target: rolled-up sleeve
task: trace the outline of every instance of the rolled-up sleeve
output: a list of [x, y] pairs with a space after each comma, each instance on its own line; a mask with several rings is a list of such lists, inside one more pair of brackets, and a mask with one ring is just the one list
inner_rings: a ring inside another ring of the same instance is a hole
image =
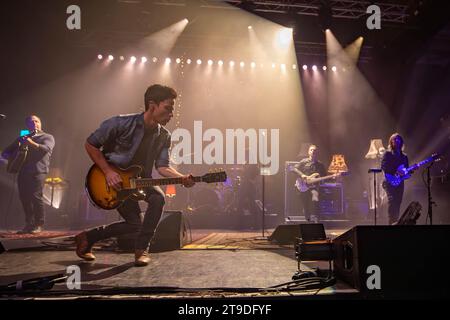
[[116, 123], [117, 125], [116, 117], [113, 117], [102, 122], [102, 123], [99, 128], [94, 131], [87, 139], [87, 142], [93, 146], [97, 148], [99, 148], [109, 141], [109, 140], [114, 138], [116, 131]]
[[170, 153], [171, 141], [170, 134], [166, 142], [157, 158], [155, 162], [155, 166], [156, 168], [163, 167], [169, 167], [170, 165]]

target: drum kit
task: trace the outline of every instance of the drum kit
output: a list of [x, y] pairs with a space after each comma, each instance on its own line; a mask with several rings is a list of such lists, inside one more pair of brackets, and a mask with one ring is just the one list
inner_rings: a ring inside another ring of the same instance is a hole
[[[248, 166], [242, 165], [234, 165], [232, 166], [224, 165], [222, 169], [226, 171], [228, 179], [223, 183], [211, 184], [199, 184], [191, 188], [176, 187], [176, 194], [166, 201], [166, 208], [173, 210], [182, 210], [189, 213], [207, 213], [212, 212], [218, 214], [235, 214], [239, 209], [239, 196], [242, 191], [242, 184], [248, 182]], [[195, 175], [195, 171], [204, 172], [204, 166], [198, 167], [189, 167], [179, 168], [181, 172], [191, 172]]]
[[235, 166], [225, 169], [228, 178], [225, 182], [216, 184], [204, 185], [188, 189], [187, 211], [192, 213], [207, 212], [213, 212], [221, 214], [231, 214], [237, 211], [238, 203], [238, 196], [244, 170], [243, 166]]

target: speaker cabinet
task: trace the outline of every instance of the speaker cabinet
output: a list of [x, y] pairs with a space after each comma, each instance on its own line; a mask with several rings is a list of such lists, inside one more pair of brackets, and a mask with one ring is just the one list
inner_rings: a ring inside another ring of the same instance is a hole
[[[181, 248], [188, 243], [187, 231], [187, 227], [181, 211], [165, 211], [163, 214], [157, 227], [149, 248], [150, 252], [156, 252], [176, 250]], [[135, 250], [135, 244], [136, 234], [129, 234], [117, 237], [118, 247], [122, 250], [132, 252]]]
[[295, 244], [298, 237], [300, 237], [300, 225], [298, 224], [294, 224], [290, 225], [279, 225], [269, 237], [268, 240], [272, 242], [275, 242], [279, 244]]
[[446, 269], [450, 260], [450, 250], [448, 250], [448, 238], [450, 231], [450, 225], [428, 226], [419, 226], [356, 226], [333, 240], [335, 252], [334, 268], [336, 276], [345, 281], [360, 291], [364, 296], [392, 297], [399, 298], [415, 296], [422, 297], [450, 297], [450, 279], [446, 274]]

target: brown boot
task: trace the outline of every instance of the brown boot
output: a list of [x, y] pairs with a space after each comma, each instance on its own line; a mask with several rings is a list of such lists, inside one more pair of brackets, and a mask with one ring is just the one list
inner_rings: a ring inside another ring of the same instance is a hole
[[76, 250], [76, 254], [81, 258], [87, 261], [92, 261], [96, 259], [96, 258], [92, 252], [92, 246], [89, 242], [87, 238], [86, 232], [83, 232], [75, 236]]
[[144, 250], [136, 250], [135, 253], [135, 266], [139, 266], [138, 267], [142, 266], [146, 266], [148, 265], [150, 261], [150, 257], [148, 251]]

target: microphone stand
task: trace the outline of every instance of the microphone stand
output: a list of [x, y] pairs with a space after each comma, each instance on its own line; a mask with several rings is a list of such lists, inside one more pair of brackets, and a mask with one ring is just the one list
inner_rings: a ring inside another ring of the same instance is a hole
[[432, 219], [432, 206], [437, 204], [432, 200], [431, 189], [431, 179], [430, 170], [434, 163], [433, 161], [427, 168], [427, 183], [428, 201], [428, 212], [427, 214], [430, 219], [430, 225], [432, 225], [433, 224]]
[[372, 168], [368, 170], [368, 173], [373, 173], [374, 181], [374, 225], [377, 225], [377, 192], [376, 173], [378, 173], [382, 171], [381, 169], [373, 168]]

